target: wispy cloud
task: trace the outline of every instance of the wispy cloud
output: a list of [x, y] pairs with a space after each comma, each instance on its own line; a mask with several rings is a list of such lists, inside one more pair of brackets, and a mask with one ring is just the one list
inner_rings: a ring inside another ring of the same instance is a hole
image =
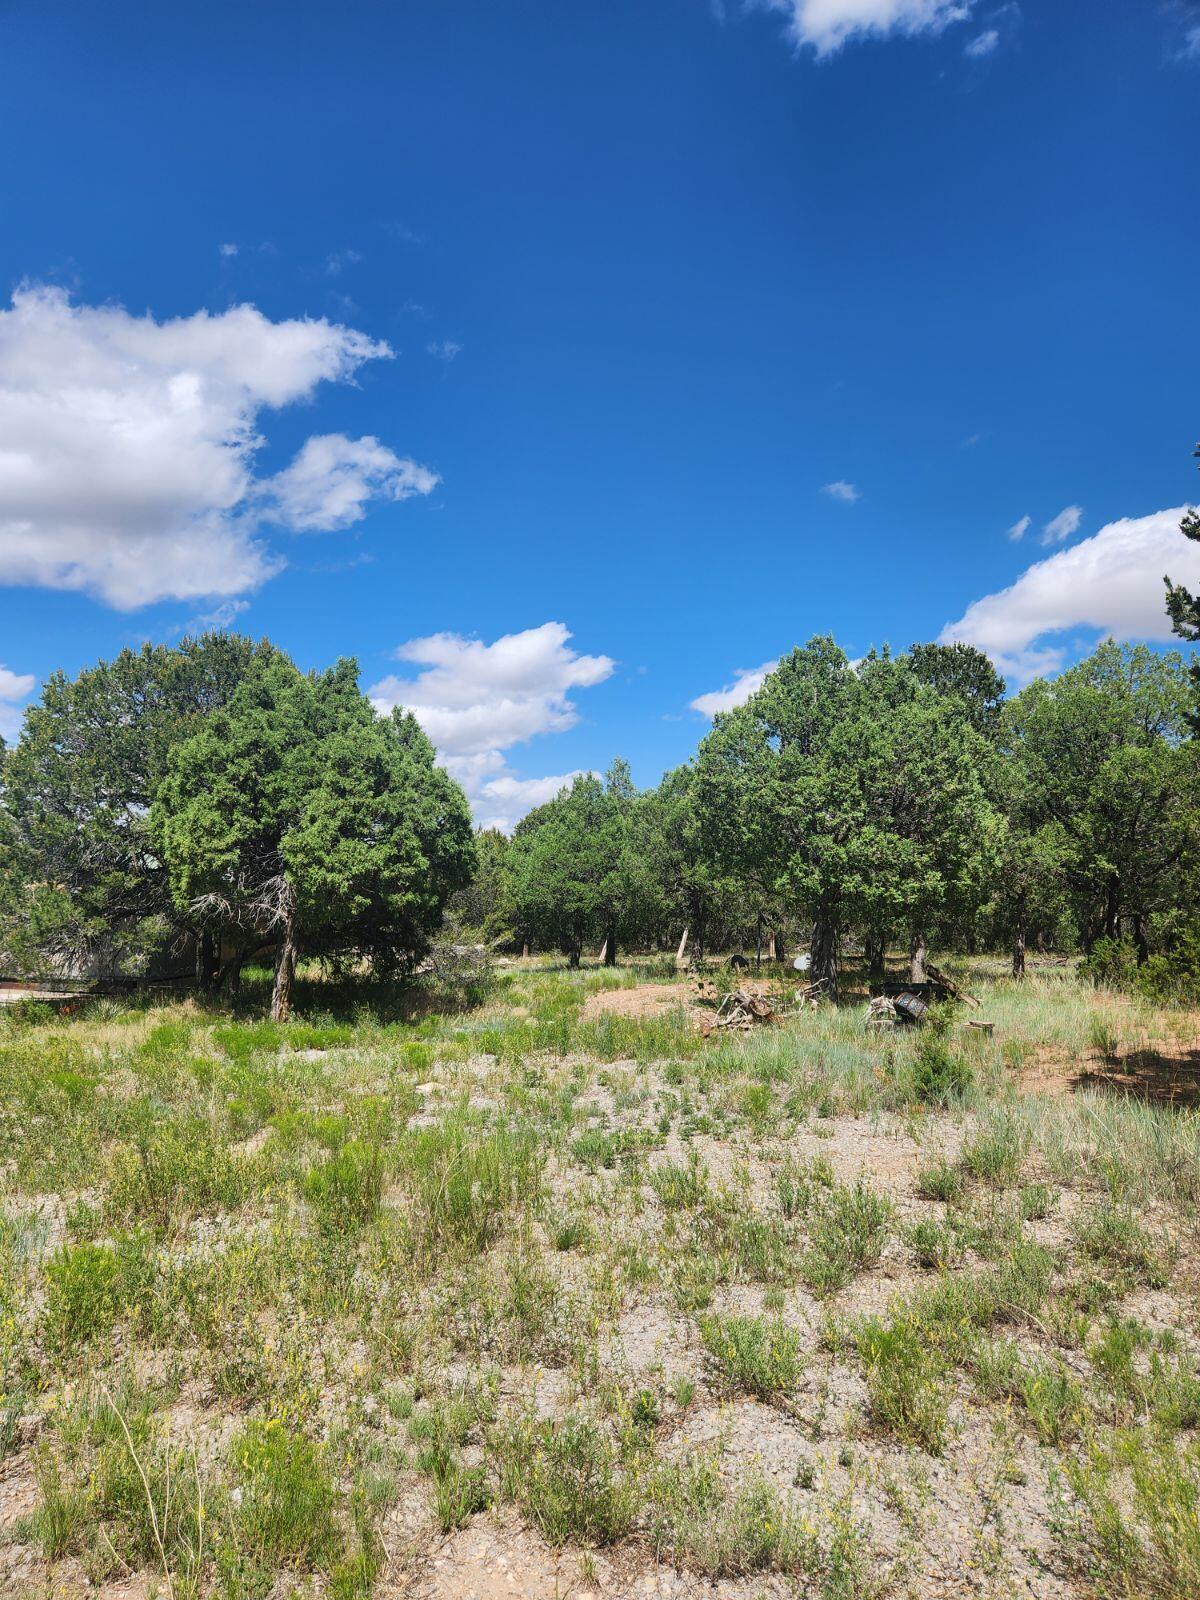
[[339, 276], [346, 267], [359, 264], [363, 259], [360, 252], [351, 248], [330, 253], [326, 258], [324, 265], [324, 270], [327, 276]]
[[844, 480], [836, 480], [822, 486], [821, 493], [836, 501], [849, 504], [857, 502], [861, 497], [861, 493], [854, 484]]
[[427, 353], [443, 362], [450, 363], [462, 352], [463, 346], [459, 343], [452, 340], [430, 341], [426, 346]]
[[756, 0], [761, 7], [788, 16], [788, 32], [798, 46], [811, 48], [819, 58], [830, 56], [852, 40], [859, 38], [938, 34], [951, 25], [967, 18], [972, 12], [973, 0]]
[[982, 59], [992, 54], [998, 47], [1000, 40], [1000, 35], [998, 30], [994, 28], [989, 28], [972, 38], [964, 47], [964, 55], [971, 59]]
[[1081, 525], [1084, 509], [1078, 505], [1073, 504], [1067, 506], [1043, 526], [1041, 537], [1041, 543], [1046, 546], [1062, 543], [1076, 532]]
[[1031, 517], [1027, 514], [1020, 517], [1007, 531], [1008, 538], [1015, 542], [1022, 540], [1031, 525]]

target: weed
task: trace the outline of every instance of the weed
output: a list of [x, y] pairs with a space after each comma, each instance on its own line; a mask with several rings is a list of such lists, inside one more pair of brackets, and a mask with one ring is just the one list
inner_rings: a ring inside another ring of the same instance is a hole
[[864, 1364], [868, 1395], [868, 1412], [874, 1423], [904, 1442], [917, 1444], [934, 1455], [943, 1452], [947, 1430], [947, 1374], [945, 1364], [928, 1340], [919, 1321], [903, 1315], [888, 1322], [875, 1318], [864, 1319], [854, 1332], [858, 1353]]
[[789, 1396], [795, 1391], [805, 1366], [799, 1334], [777, 1319], [769, 1321], [749, 1316], [705, 1317], [700, 1324], [702, 1338], [715, 1369], [726, 1386], [768, 1400]]

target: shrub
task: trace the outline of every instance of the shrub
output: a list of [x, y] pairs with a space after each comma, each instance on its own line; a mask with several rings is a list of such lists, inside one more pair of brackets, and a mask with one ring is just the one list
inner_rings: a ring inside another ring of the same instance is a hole
[[1078, 1509], [1063, 1528], [1063, 1537], [1082, 1574], [1104, 1599], [1191, 1600], [1200, 1590], [1200, 1445], [1174, 1446], [1155, 1434], [1117, 1434], [1108, 1448], [1095, 1446], [1065, 1464]]
[[804, 1259], [804, 1274], [811, 1287], [822, 1293], [833, 1292], [842, 1287], [858, 1272], [877, 1264], [887, 1240], [892, 1206], [860, 1179], [853, 1187], [835, 1186], [823, 1195], [810, 1226], [810, 1249]]
[[1095, 942], [1089, 955], [1080, 965], [1079, 970], [1081, 976], [1099, 988], [1126, 990], [1132, 986], [1137, 970], [1137, 951], [1131, 939], [1103, 937]]
[[920, 1169], [916, 1176], [917, 1195], [926, 1200], [953, 1203], [961, 1198], [964, 1186], [961, 1173], [955, 1165], [944, 1160], [939, 1159]]
[[793, 1393], [805, 1368], [799, 1333], [777, 1320], [768, 1320], [747, 1316], [705, 1317], [700, 1324], [703, 1341], [717, 1371], [727, 1386], [769, 1400]]
[[911, 1065], [911, 1092], [915, 1099], [924, 1104], [944, 1107], [960, 1103], [970, 1091], [974, 1081], [974, 1070], [970, 1062], [948, 1044], [945, 1038], [934, 1032], [923, 1033], [914, 1052]]
[[378, 1213], [383, 1185], [383, 1163], [380, 1148], [352, 1139], [332, 1153], [326, 1160], [310, 1168], [303, 1181], [303, 1192], [311, 1207], [318, 1230], [331, 1235], [350, 1233], [363, 1226]]
[[515, 1503], [552, 1546], [575, 1541], [587, 1545], [608, 1545], [622, 1538], [631, 1529], [638, 1504], [636, 1480], [622, 1465], [615, 1443], [593, 1420], [575, 1412], [559, 1423], [519, 1420], [494, 1433], [488, 1443], [498, 1467], [501, 1495]]
[[865, 1367], [868, 1395], [868, 1412], [874, 1422], [904, 1442], [917, 1444], [935, 1455], [944, 1449], [947, 1427], [947, 1367], [930, 1343], [925, 1329], [916, 1319], [900, 1317], [887, 1322], [872, 1317], [859, 1323], [855, 1336], [858, 1353]]
[[336, 1490], [323, 1450], [304, 1437], [290, 1431], [277, 1419], [250, 1422], [232, 1445], [232, 1459], [241, 1496], [236, 1508], [241, 1547], [260, 1565], [292, 1564], [315, 1569], [338, 1555], [342, 1541], [335, 1516]]
[[657, 1558], [693, 1565], [709, 1578], [739, 1578], [770, 1571], [801, 1575], [819, 1575], [824, 1562], [815, 1530], [798, 1516], [767, 1480], [751, 1475], [731, 1490], [724, 1485], [717, 1461], [710, 1456], [658, 1468], [648, 1481], [649, 1532]]

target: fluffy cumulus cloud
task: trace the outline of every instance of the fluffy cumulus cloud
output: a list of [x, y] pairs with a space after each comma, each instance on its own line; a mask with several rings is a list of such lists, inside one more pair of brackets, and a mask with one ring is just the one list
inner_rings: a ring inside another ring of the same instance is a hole
[[1173, 508], [1146, 517], [1115, 520], [1093, 535], [1030, 566], [1012, 586], [974, 601], [960, 619], [947, 625], [940, 636], [943, 643], [966, 642], [982, 648], [1015, 686], [1059, 669], [1066, 663], [1071, 642], [1061, 636], [1077, 629], [1127, 640], [1167, 641], [1173, 636], [1164, 607], [1163, 574], [1194, 588], [1200, 585], [1200, 549], [1178, 531], [1184, 508]]
[[608, 656], [580, 654], [570, 647], [571, 632], [561, 623], [549, 622], [487, 643], [448, 632], [411, 640], [396, 650], [397, 659], [421, 669], [415, 676], [388, 675], [368, 691], [379, 711], [400, 705], [413, 712], [436, 746], [444, 765], [465, 787], [480, 825], [510, 827], [530, 808], [550, 798], [576, 775], [571, 773], [536, 779], [520, 779], [510, 769], [504, 752], [539, 735], [565, 732], [576, 724], [579, 714], [569, 692], [603, 683], [616, 665]]
[[733, 681], [721, 689], [700, 695], [690, 702], [690, 708], [708, 717], [733, 709], [745, 703], [761, 685], [779, 663], [775, 658], [751, 669], [739, 669], [735, 674]]
[[36, 681], [33, 675], [16, 673], [0, 664], [0, 736], [10, 742], [19, 731], [22, 715], [21, 704], [32, 694]]
[[798, 45], [811, 48], [821, 57], [833, 54], [849, 41], [858, 37], [901, 35], [936, 34], [969, 16], [974, 0], [761, 0], [770, 10], [787, 13], [789, 33]]
[[437, 475], [407, 458], [402, 459], [372, 436], [353, 440], [339, 433], [309, 437], [291, 465], [262, 484], [267, 515], [296, 531], [328, 531], [344, 529], [363, 518], [368, 501], [381, 496], [396, 501], [429, 494], [439, 481]]
[[427, 493], [435, 478], [371, 439], [351, 441], [332, 434], [307, 442], [293, 466], [265, 483], [255, 478], [259, 413], [311, 398], [321, 382], [348, 381], [365, 360], [390, 357], [389, 347], [345, 326], [322, 320], [272, 321], [250, 305], [159, 322], [114, 306], [77, 306], [59, 289], [26, 285], [0, 313], [0, 582], [85, 591], [125, 610], [165, 598], [227, 597], [252, 590], [283, 563], [259, 536], [264, 519], [299, 528], [341, 527], [357, 519], [369, 494]]

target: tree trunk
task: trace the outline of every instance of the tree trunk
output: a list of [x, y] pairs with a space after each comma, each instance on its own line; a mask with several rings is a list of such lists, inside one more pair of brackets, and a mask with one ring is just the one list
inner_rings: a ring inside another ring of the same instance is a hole
[[811, 940], [811, 981], [825, 980], [825, 993], [835, 1001], [838, 994], [838, 931], [835, 924], [830, 920], [820, 918], [814, 923]]
[[198, 934], [196, 942], [195, 963], [195, 976], [197, 988], [203, 991], [209, 991], [214, 985], [217, 963], [213, 935], [211, 930], [205, 929]]
[[1109, 878], [1106, 888], [1103, 930], [1104, 936], [1111, 939], [1117, 939], [1119, 931], [1119, 888], [1117, 878]]
[[787, 950], [786, 937], [782, 932], [776, 931], [773, 935], [774, 956], [776, 961], [781, 963], [787, 960]]
[[295, 911], [289, 907], [281, 924], [277, 944], [275, 972], [271, 1009], [271, 1019], [276, 1022], [286, 1022], [290, 1014], [292, 999], [297, 951]]
[[926, 936], [924, 931], [920, 931], [914, 936], [911, 958], [910, 981], [914, 984], [922, 984], [927, 981], [926, 964], [928, 949]]
[[868, 968], [868, 982], [870, 987], [875, 988], [883, 985], [885, 974], [885, 941], [882, 933], [870, 932], [865, 939], [865, 952]]
[[1026, 898], [1023, 891], [1019, 896], [1017, 906], [1017, 914], [1012, 956], [1012, 978], [1017, 981], [1024, 981], [1026, 974]]
[[1139, 914], [1133, 918], [1133, 937], [1137, 954], [1137, 962], [1139, 966], [1144, 964], [1149, 956], [1149, 949], [1143, 917]]
[[581, 960], [581, 950], [579, 944], [572, 944], [567, 950], [569, 967], [572, 969], [579, 969]]
[[761, 967], [762, 951], [762, 919], [760, 915], [757, 920], [756, 929], [756, 968]]
[[610, 926], [605, 934], [604, 965], [609, 966], [615, 966], [617, 958], [617, 937], [615, 928]]

